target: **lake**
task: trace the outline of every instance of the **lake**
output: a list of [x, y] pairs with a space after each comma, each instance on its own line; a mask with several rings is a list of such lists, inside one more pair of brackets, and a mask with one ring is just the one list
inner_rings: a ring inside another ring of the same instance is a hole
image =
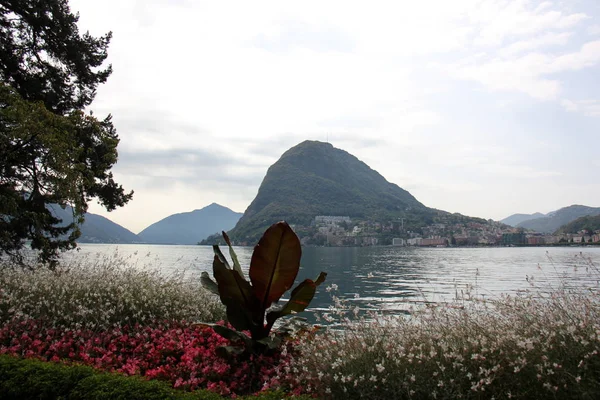
[[[575, 287], [598, 286], [600, 259], [600, 247], [546, 247], [478, 248], [430, 248], [374, 247], [341, 248], [331, 247], [304, 247], [298, 279], [315, 278], [321, 270], [328, 273], [327, 280], [318, 290], [310, 308], [325, 309], [331, 304], [331, 292], [326, 291], [326, 287], [334, 284], [338, 287], [336, 294], [364, 308], [378, 309], [395, 313], [405, 311], [414, 303], [452, 301], [456, 296], [461, 297], [467, 290], [481, 298], [497, 297], [502, 293], [514, 294], [528, 289], [543, 290], [556, 288], [563, 284]], [[126, 263], [140, 267], [158, 267], [166, 274], [183, 270], [192, 279], [197, 278], [202, 270], [212, 274], [213, 251], [210, 246], [80, 244], [80, 251], [67, 253], [65, 257], [82, 256], [91, 258], [113, 256], [124, 259]], [[235, 247], [243, 268], [247, 271], [253, 249], [249, 247]]]

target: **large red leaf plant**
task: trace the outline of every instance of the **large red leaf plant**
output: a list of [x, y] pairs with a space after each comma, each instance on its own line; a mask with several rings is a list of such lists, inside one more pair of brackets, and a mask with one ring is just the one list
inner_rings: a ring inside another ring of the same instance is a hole
[[[201, 279], [203, 286], [220, 297], [221, 302], [225, 305], [228, 321], [235, 330], [219, 325], [211, 325], [217, 333], [233, 342], [244, 342], [244, 348], [230, 346], [223, 349], [229, 354], [238, 353], [248, 350], [254, 352], [265, 352], [279, 347], [283, 335], [289, 333], [289, 329], [278, 329], [280, 335], [269, 335], [276, 321], [282, 317], [304, 311], [314, 296], [317, 288], [325, 279], [327, 274], [322, 271], [315, 280], [305, 279], [294, 288], [287, 303], [273, 306], [293, 284], [300, 267], [301, 247], [299, 239], [287, 223], [282, 220], [268, 228], [254, 249], [249, 269], [249, 282], [245, 277], [230, 240], [226, 233], [222, 232], [224, 239], [228, 246], [233, 265], [231, 266], [217, 245], [214, 246], [213, 274], [216, 282], [211, 279], [207, 272], [202, 272]], [[249, 331], [249, 337], [242, 331]]]

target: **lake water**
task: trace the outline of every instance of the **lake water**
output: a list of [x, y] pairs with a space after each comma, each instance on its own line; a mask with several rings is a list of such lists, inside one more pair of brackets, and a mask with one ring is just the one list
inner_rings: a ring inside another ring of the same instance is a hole
[[[304, 247], [298, 280], [317, 277], [320, 271], [328, 272], [327, 281], [320, 287], [310, 308], [325, 309], [331, 304], [331, 292], [326, 291], [326, 287], [333, 284], [337, 285], [336, 295], [357, 303], [360, 307], [399, 312], [406, 310], [414, 303], [452, 301], [456, 296], [461, 297], [468, 291], [479, 297], [496, 297], [503, 293], [514, 294], [524, 290], [543, 290], [556, 288], [563, 284], [575, 287], [589, 286], [598, 287], [600, 260], [600, 247], [445, 248], [361, 247], [357, 248], [336, 248]], [[210, 246], [115, 245], [97, 244], [81, 244], [78, 252], [66, 253], [67, 258], [77, 255], [92, 258], [116, 255], [131, 265], [158, 267], [166, 274], [183, 270], [192, 279], [197, 278], [201, 271], [208, 271], [212, 275], [213, 252]], [[247, 270], [253, 249], [249, 247], [235, 247], [236, 252], [243, 267]]]

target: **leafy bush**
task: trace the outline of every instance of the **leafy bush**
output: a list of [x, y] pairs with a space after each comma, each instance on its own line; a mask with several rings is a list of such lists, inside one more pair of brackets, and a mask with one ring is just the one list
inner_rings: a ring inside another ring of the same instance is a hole
[[[0, 398], [8, 400], [36, 400], [55, 399], [102, 400], [106, 399], [149, 400], [177, 399], [188, 400], [215, 400], [223, 398], [215, 393], [204, 390], [189, 392], [172, 389], [168, 383], [157, 381], [150, 381], [137, 377], [129, 377], [119, 374], [102, 373], [87, 366], [52, 363], [29, 359], [22, 359], [5, 355], [0, 355]], [[263, 392], [255, 396], [249, 396], [248, 399], [261, 400], [278, 400], [285, 396], [280, 392]], [[306, 395], [296, 399], [310, 399]]]
[[[214, 251], [213, 272], [216, 282], [211, 279], [207, 272], [203, 272], [201, 278], [202, 284], [209, 290], [219, 296], [226, 309], [227, 319], [237, 331], [221, 326], [214, 326], [215, 331], [227, 339], [242, 342], [256, 353], [264, 353], [279, 347], [282, 341], [281, 337], [270, 334], [275, 323], [279, 318], [304, 311], [313, 298], [317, 287], [325, 280], [327, 273], [321, 272], [315, 281], [306, 278], [292, 290], [290, 298], [285, 304], [272, 307], [274, 302], [278, 302], [283, 294], [292, 287], [300, 267], [301, 251], [300, 241], [291, 228], [286, 222], [281, 221], [268, 228], [254, 249], [249, 270], [249, 282], [245, 277], [227, 234], [222, 232], [224, 239], [228, 245], [233, 264], [231, 267], [217, 245], [213, 246]], [[231, 352], [235, 349], [224, 347], [225, 351]], [[249, 338], [243, 331], [250, 331]]]
[[68, 368], [51, 363], [46, 363], [35, 360], [24, 360], [14, 357], [10, 357], [6, 355], [0, 355], [0, 397], [4, 399], [55, 399], [65, 395], [72, 391], [79, 382], [94, 373], [93, 368], [80, 366], [76, 367]]
[[191, 282], [184, 278], [183, 273], [165, 277], [158, 269], [140, 268], [128, 265], [129, 260], [116, 255], [85, 259], [68, 263], [58, 270], [39, 269], [34, 271], [11, 267], [9, 263], [0, 264], [0, 324], [15, 319], [27, 320], [32, 319], [54, 328], [91, 329], [102, 330], [129, 324], [148, 324], [157, 321], [217, 321], [225, 318], [224, 310], [217, 297], [202, 288], [199, 282]]

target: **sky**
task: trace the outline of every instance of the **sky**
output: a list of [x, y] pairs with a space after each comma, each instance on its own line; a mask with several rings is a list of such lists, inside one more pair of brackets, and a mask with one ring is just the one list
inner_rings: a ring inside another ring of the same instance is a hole
[[573, 204], [600, 207], [600, 0], [530, 1], [526, 0], [344, 1], [251, 1], [145, 0], [70, 0], [72, 11], [80, 13], [79, 28], [96, 36], [113, 31], [108, 60], [114, 71], [107, 83], [101, 86], [90, 108], [98, 118], [110, 113], [120, 138], [119, 160], [113, 169], [117, 182], [136, 192], [131, 203], [109, 214], [93, 201], [88, 211], [106, 216], [136, 233], [171, 214], [192, 211], [215, 202], [242, 213], [254, 198], [269, 166], [276, 162], [286, 150], [305, 140], [324, 140], [352, 154], [430, 207], [498, 221], [514, 213], [548, 212]]

